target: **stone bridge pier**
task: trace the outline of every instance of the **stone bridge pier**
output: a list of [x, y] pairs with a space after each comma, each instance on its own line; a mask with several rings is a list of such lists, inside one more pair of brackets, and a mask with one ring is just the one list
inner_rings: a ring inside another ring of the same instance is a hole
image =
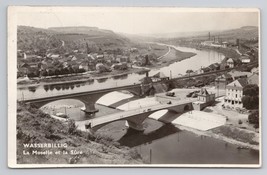
[[96, 109], [95, 104], [98, 99], [102, 97], [98, 95], [88, 95], [86, 96], [82, 96], [78, 98], [77, 99], [84, 103], [85, 107], [85, 109], [83, 111], [86, 113], [95, 113], [99, 111], [100, 110]]
[[126, 119], [126, 126], [128, 126], [128, 127], [138, 131], [144, 131], [145, 129], [143, 124], [145, 119], [146, 119], [148, 115], [145, 113], [141, 114], [140, 114], [136, 116]]

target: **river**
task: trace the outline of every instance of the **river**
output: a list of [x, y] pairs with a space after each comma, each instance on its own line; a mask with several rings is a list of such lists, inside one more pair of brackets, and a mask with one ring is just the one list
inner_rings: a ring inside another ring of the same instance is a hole
[[[103, 127], [97, 132], [109, 136], [123, 145], [136, 148], [140, 154], [145, 163], [162, 164], [259, 164], [259, 151], [238, 149], [237, 146], [220, 140], [204, 136], [200, 136], [185, 130], [180, 130], [178, 126], [167, 124], [148, 118], [147, 118], [144, 125], [146, 129], [143, 133], [134, 131], [125, 127], [125, 121], [119, 121], [111, 123]], [[130, 74], [122, 77], [111, 78], [82, 83], [67, 83], [59, 85], [51, 85], [28, 88], [24, 88], [18, 89], [17, 95], [18, 99], [28, 99], [40, 97], [52, 96], [62, 94], [80, 92], [94, 90], [101, 88], [129, 85], [129, 82], [136, 83], [146, 75], [134, 74]], [[169, 76], [171, 70], [173, 78], [179, 74], [184, 74], [186, 70], [191, 69], [195, 70], [213, 63], [219, 62], [223, 59], [223, 55], [214, 51], [206, 51], [183, 47], [175, 47], [179, 50], [197, 53], [194, 57], [174, 63], [166, 67], [150, 70], [150, 76], [160, 71]], [[61, 112], [69, 115], [69, 117], [77, 121], [83, 121], [93, 117], [97, 117], [117, 112], [120, 110], [97, 104], [96, 107], [100, 111], [94, 116], [87, 116], [79, 110], [84, 105], [76, 100], [62, 100], [51, 103], [46, 106], [46, 110], [51, 113]]]
[[[91, 90], [96, 90], [102, 88], [121, 86], [128, 85], [136, 83], [139, 83], [139, 80], [146, 76], [143, 74], [139, 74], [134, 73], [126, 75], [109, 78], [104, 78], [88, 82], [80, 83], [69, 83], [54, 85], [42, 85], [35, 87], [22, 87], [18, 89], [17, 96], [19, 100], [23, 99], [25, 100], [34, 98], [52, 96], [70, 93], [83, 92]], [[178, 76], [180, 74], [185, 74], [186, 70], [190, 69], [195, 70], [202, 68], [200, 67], [205, 67], [213, 63], [220, 62], [223, 58], [223, 54], [210, 50], [211, 51], [203, 50], [197, 50], [192, 48], [173, 46], [178, 50], [188, 52], [192, 52], [197, 54], [190, 58], [174, 63], [162, 68], [156, 69], [152, 69], [148, 74], [153, 75], [159, 72], [163, 72], [166, 76], [170, 76], [170, 71], [173, 78]]]

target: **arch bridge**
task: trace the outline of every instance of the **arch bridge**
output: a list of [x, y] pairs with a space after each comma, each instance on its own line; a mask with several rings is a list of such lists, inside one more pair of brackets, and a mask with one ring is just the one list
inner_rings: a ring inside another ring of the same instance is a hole
[[140, 96], [142, 95], [142, 87], [139, 83], [135, 85], [123, 86], [119, 87], [104, 89], [95, 90], [86, 92], [83, 92], [68, 94], [54, 96], [39, 98], [32, 99], [28, 100], [24, 100], [25, 103], [31, 103], [35, 105], [35, 106], [39, 108], [51, 102], [59, 100], [70, 99], [74, 99], [79, 100], [85, 104], [85, 110], [83, 110], [87, 113], [94, 113], [98, 112], [98, 109], [95, 108], [95, 105], [96, 101], [106, 94], [110, 93], [111, 92], [123, 90], [130, 92], [135, 95]]
[[125, 111], [96, 118], [86, 121], [85, 126], [85, 128], [90, 130], [91, 131], [96, 131], [105, 125], [106, 125], [115, 121], [124, 120], [126, 120], [130, 128], [140, 131], [144, 131], [143, 124], [144, 120], [151, 114], [158, 111], [165, 109], [178, 113], [182, 113], [193, 109], [192, 102], [193, 101], [180, 101], [182, 102], [177, 102], [170, 104], [160, 104], [148, 107], [135, 109], [133, 110]]

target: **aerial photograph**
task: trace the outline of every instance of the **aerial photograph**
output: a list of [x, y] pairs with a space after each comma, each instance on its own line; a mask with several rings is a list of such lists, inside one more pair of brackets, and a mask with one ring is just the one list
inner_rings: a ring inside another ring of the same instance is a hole
[[21, 165], [67, 165], [133, 166], [200, 166], [259, 167], [261, 163], [261, 133], [260, 34], [259, 11], [255, 9], [233, 9], [221, 8], [207, 9], [195, 8], [185, 9], [181, 8], [87, 7], [28, 7], [16, 13], [16, 35], [14, 64], [8, 67], [16, 66], [16, 85], [15, 92], [16, 116], [14, 126], [16, 132], [8, 136], [16, 138], [16, 164]]

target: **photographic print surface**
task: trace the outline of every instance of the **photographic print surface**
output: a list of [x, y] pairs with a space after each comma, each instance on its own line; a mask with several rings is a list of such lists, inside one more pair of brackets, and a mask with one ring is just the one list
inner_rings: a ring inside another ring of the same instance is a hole
[[200, 8], [100, 7], [34, 7], [18, 6], [8, 8], [8, 133], [8, 157], [9, 167], [17, 168], [42, 167], [104, 167], [108, 166], [133, 167], [261, 167], [261, 120], [260, 47], [260, 14], [258, 9], [240, 8], [235, 9], [225, 8]]

